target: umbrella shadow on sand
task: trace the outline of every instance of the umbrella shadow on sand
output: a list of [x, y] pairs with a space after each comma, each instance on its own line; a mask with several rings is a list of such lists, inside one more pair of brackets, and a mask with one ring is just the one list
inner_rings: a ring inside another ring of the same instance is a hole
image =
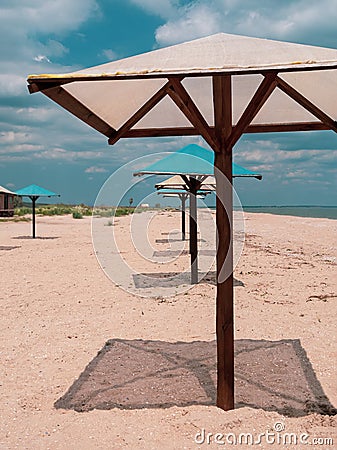
[[[174, 287], [182, 285], [190, 285], [191, 276], [190, 272], [186, 271], [187, 272], [165, 272], [143, 273], [137, 273], [132, 275], [133, 281], [135, 288], [140, 290], [147, 288], [163, 288]], [[208, 272], [198, 274], [199, 283], [204, 283], [212, 285], [216, 285], [216, 271], [210, 271]], [[234, 287], [244, 287], [244, 283], [240, 280], [234, 278]]]
[[[55, 408], [70, 409], [80, 412], [96, 409], [107, 410], [115, 408], [123, 409], [164, 408], [174, 406], [205, 405], [214, 405], [216, 396], [216, 342], [197, 341], [193, 342], [174, 342], [112, 339], [108, 341], [64, 395], [55, 402]], [[236, 408], [247, 406], [268, 411], [275, 411], [290, 417], [299, 417], [315, 412], [325, 415], [333, 415], [337, 412], [324, 393], [299, 339], [289, 339], [277, 341], [253, 340], [235, 340]]]
[[21, 248], [21, 246], [8, 246], [0, 245], [0, 251], [8, 251], [13, 250], [19, 248]]
[[[34, 239], [47, 240], [59, 239], [59, 236], [36, 236]], [[13, 239], [17, 239], [21, 240], [28, 239], [33, 239], [32, 237], [33, 236], [24, 235], [26, 236], [16, 236], [11, 238]]]

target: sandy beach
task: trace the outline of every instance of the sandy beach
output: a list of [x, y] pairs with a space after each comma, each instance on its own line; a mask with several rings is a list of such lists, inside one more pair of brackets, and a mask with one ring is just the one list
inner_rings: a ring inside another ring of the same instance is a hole
[[[167, 297], [160, 288], [160, 280], [168, 273], [188, 271], [190, 256], [177, 237], [180, 226], [180, 212], [160, 212], [149, 221], [149, 240], [152, 246], [145, 249], [151, 260], [153, 251], [160, 260], [155, 264], [136, 252], [126, 237], [132, 220], [130, 216], [120, 217], [112, 225], [107, 218], [101, 220], [101, 233], [115, 232], [121, 239], [124, 260], [139, 272], [158, 272], [158, 292], [140, 285], [143, 296], [136, 295], [132, 285], [117, 287], [101, 268], [109, 260], [97, 261], [91, 237], [91, 217], [75, 220], [70, 216], [37, 217], [37, 240], [30, 239], [31, 224], [24, 222], [4, 222], [0, 224], [1, 292], [1, 404], [0, 449], [111, 449], [115, 448], [146, 449], [186, 449], [218, 447], [215, 436], [225, 441], [227, 434], [251, 433], [256, 441], [260, 433], [295, 433], [297, 438], [307, 432], [309, 444], [315, 439], [334, 439], [317, 448], [337, 448], [336, 306], [337, 297], [336, 256], [337, 220], [245, 213], [245, 243], [235, 274], [236, 410], [225, 412], [215, 407], [215, 288], [211, 250], [208, 239], [200, 240], [204, 254], [199, 257], [202, 270], [208, 267], [211, 273], [191, 288], [185, 286], [176, 296]], [[258, 448], [308, 448], [305, 444], [268, 443], [263, 436]], [[95, 242], [99, 248], [106, 248], [105, 241], [100, 233]], [[210, 432], [209, 445], [202, 437]], [[241, 443], [237, 448], [249, 447]]]

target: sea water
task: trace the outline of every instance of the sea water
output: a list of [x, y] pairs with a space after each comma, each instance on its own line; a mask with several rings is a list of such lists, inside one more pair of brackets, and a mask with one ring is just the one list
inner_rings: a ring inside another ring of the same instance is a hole
[[243, 210], [246, 212], [261, 213], [266, 213], [280, 215], [284, 215], [304, 217], [323, 218], [333, 219], [337, 220], [337, 206], [243, 206]]

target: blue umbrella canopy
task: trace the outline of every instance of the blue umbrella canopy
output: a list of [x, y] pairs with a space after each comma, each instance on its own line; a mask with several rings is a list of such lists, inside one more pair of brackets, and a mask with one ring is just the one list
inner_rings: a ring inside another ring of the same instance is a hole
[[16, 191], [16, 194], [20, 196], [36, 197], [40, 197], [42, 196], [47, 197], [58, 196], [60, 195], [34, 184], [32, 184]]
[[[207, 149], [196, 144], [190, 144], [173, 153], [134, 173], [134, 175], [154, 174], [167, 175], [171, 175], [178, 174], [194, 176], [205, 175], [214, 175], [214, 151]], [[261, 179], [261, 175], [253, 172], [238, 165], [233, 162], [233, 177], [253, 177]]]

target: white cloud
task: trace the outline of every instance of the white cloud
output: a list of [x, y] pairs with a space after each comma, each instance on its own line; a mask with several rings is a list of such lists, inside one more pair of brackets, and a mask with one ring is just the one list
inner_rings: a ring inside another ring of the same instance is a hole
[[6, 131], [8, 132], [1, 132], [0, 135], [0, 143], [12, 143], [25, 142], [31, 138], [31, 134], [24, 132]]
[[2, 146], [0, 149], [1, 160], [3, 161], [3, 160], [5, 156], [10, 159], [14, 154], [28, 154], [26, 155], [30, 154], [30, 155], [34, 152], [39, 151], [44, 149], [44, 145], [35, 144], [23, 143], [21, 144], [16, 144], [9, 146]]
[[[6, 74], [2, 73], [0, 76], [0, 90], [1, 96], [8, 96], [6, 95], [14, 96], [18, 96], [23, 94], [26, 90], [26, 77], [23, 75], [19, 75], [15, 73], [10, 74]], [[5, 62], [3, 66], [6, 66]]]
[[250, 170], [256, 173], [267, 172], [271, 172], [274, 170], [274, 166], [271, 164], [259, 164], [261, 165], [256, 165], [250, 166]]
[[329, 29], [330, 35], [326, 37], [324, 45], [329, 46], [335, 45], [331, 34], [335, 34], [337, 15], [336, 1], [326, 0], [317, 1], [313, 0], [291, 0], [279, 2], [275, 8], [275, 0], [194, 0], [187, 2], [175, 0], [129, 0], [129, 2], [138, 6], [150, 14], [158, 16], [165, 20], [164, 24], [157, 29], [155, 34], [157, 43], [161, 46], [173, 44], [216, 33], [220, 31], [230, 33], [310, 43], [315, 44], [315, 35], [323, 36]]
[[[300, 179], [310, 179], [312, 175], [307, 171], [302, 169], [298, 169], [298, 170], [291, 171], [287, 173], [284, 176], [287, 178]], [[316, 175], [317, 177], [317, 174]]]
[[101, 55], [108, 60], [106, 61], [112, 61], [117, 59], [118, 57], [117, 53], [111, 49], [103, 49], [100, 55]]
[[94, 166], [92, 166], [85, 169], [85, 173], [106, 173], [109, 171], [105, 169], [104, 168], [95, 166]]
[[183, 12], [182, 17], [171, 20], [156, 30], [156, 41], [161, 45], [168, 45], [177, 43], [188, 40], [213, 34], [221, 30], [221, 17], [218, 11], [211, 8], [206, 4], [197, 4], [184, 8], [180, 8], [180, 12]]
[[38, 55], [33, 58], [35, 60], [33, 61], [42, 62], [46, 62], [51, 63], [51, 62], [48, 57], [47, 57], [44, 55]]
[[96, 160], [104, 155], [102, 152], [88, 151], [81, 151], [77, 152], [62, 148], [51, 148], [53, 149], [48, 149], [32, 155], [34, 158], [39, 159], [60, 160], [67, 161], [71, 161], [85, 159], [94, 159]]
[[253, 162], [258, 163], [273, 163], [280, 162], [284, 163], [288, 162], [295, 163], [296, 161], [300, 161], [314, 160], [318, 161], [325, 156], [329, 154], [330, 150], [314, 150], [310, 149], [300, 150], [289, 150], [275, 149], [275, 147], [280, 147], [280, 144], [275, 144], [274, 148], [268, 147], [263, 148], [260, 144], [256, 143], [254, 148], [250, 150], [240, 152], [240, 158], [245, 161]]
[[[21, 95], [26, 89], [25, 79], [29, 73], [42, 73], [48, 70], [57, 72], [60, 68], [56, 65], [52, 64], [53, 58], [62, 56], [68, 51], [61, 42], [64, 36], [75, 30], [90, 17], [98, 11], [97, 0], [35, 0], [31, 1], [22, 0], [18, 2], [14, 1], [0, 5], [0, 46], [1, 62], [0, 91], [2, 96], [11, 95]], [[45, 40], [46, 36], [50, 38]]]
[[68, 53], [68, 49], [64, 47], [61, 43], [53, 39], [49, 39], [46, 44], [37, 43], [37, 48], [40, 52], [38, 55], [33, 58], [34, 61], [42, 63], [47, 63], [51, 64], [51, 60], [47, 55], [46, 57], [47, 53], [50, 57], [58, 57], [62, 56], [67, 53]]
[[32, 35], [38, 33], [65, 33], [74, 30], [99, 8], [95, 0], [59, 0], [55, 1], [51, 0], [36, 0], [32, 1], [26, 0], [21, 0], [19, 4], [12, 3], [6, 7], [1, 7], [2, 27], [6, 32], [11, 31], [13, 25], [20, 26], [19, 30], [12, 30], [18, 33]]
[[[262, 174], [265, 183], [269, 186], [279, 183], [296, 187], [299, 183], [303, 186], [309, 183], [332, 183], [336, 172], [337, 150], [333, 149], [310, 149], [302, 148], [289, 150], [285, 141], [283, 144], [267, 140], [263, 141], [259, 139], [255, 140], [247, 140], [243, 139], [234, 153], [236, 163]], [[292, 147], [291, 138], [289, 138], [288, 146]]]
[[179, 10], [179, 0], [130, 0], [130, 2], [136, 5], [149, 13], [157, 15], [165, 19], [176, 16], [176, 12]]

